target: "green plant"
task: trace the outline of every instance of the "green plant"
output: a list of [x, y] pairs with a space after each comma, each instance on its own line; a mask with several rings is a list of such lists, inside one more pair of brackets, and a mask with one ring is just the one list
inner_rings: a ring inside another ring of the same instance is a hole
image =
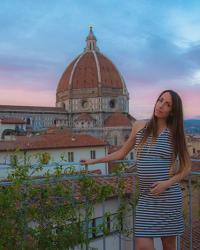
[[[105, 235], [111, 233], [107, 223], [111, 215], [106, 211], [102, 216], [102, 223], [94, 228], [90, 228], [90, 222], [94, 216], [94, 207], [96, 203], [105, 202], [110, 196], [119, 196], [119, 209], [116, 213], [116, 230], [123, 234], [123, 227], [125, 214], [127, 207], [127, 201], [125, 193], [125, 179], [122, 178], [123, 170], [118, 172], [117, 178], [117, 188], [112, 185], [108, 182], [103, 183], [97, 178], [84, 172], [77, 173], [73, 166], [65, 167], [57, 163], [53, 174], [46, 171], [45, 178], [38, 178], [34, 177], [43, 169], [46, 162], [40, 154], [35, 156], [39, 163], [34, 167], [30, 164], [31, 158], [27, 157], [23, 159], [19, 157], [20, 151], [14, 154], [18, 155], [12, 163], [12, 170], [8, 178], [10, 182], [9, 186], [0, 185], [0, 250], [31, 250], [35, 249], [42, 250], [46, 249], [51, 250], [74, 249], [78, 244], [82, 249], [87, 245], [89, 249], [89, 243], [92, 238], [88, 236], [95, 231], [96, 233], [101, 232]], [[50, 155], [47, 159], [51, 159]]]

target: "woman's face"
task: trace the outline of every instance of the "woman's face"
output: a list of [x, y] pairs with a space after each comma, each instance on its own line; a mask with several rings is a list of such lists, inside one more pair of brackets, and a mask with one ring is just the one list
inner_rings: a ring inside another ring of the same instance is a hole
[[154, 115], [158, 118], [165, 119], [168, 117], [172, 110], [172, 98], [169, 92], [165, 92], [165, 93], [161, 95], [156, 104], [155, 107]]

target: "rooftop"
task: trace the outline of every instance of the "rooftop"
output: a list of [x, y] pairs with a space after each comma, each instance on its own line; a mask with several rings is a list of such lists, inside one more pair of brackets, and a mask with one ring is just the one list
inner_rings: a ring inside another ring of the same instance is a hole
[[120, 113], [121, 112], [116, 112], [112, 114], [105, 120], [104, 126], [107, 127], [132, 127], [132, 121], [131, 117], [126, 114]]
[[64, 131], [59, 133], [57, 132], [54, 133], [50, 132], [45, 134], [30, 136], [16, 136], [16, 140], [8, 141], [0, 141], [0, 150], [1, 152], [6, 151], [15, 151], [16, 149], [27, 150], [39, 150], [43, 149], [44, 150], [51, 149], [72, 148], [88, 147], [107, 146], [106, 142], [89, 135], [79, 134], [73, 134]]
[[24, 124], [27, 123], [23, 120], [19, 118], [9, 117], [0, 117], [0, 124]]

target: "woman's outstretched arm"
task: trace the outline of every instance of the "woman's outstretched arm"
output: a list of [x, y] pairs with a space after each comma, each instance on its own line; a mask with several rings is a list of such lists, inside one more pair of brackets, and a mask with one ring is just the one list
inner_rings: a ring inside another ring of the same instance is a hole
[[84, 159], [83, 159], [80, 161], [82, 165], [89, 165], [99, 163], [105, 163], [110, 161], [119, 160], [123, 159], [134, 146], [135, 142], [135, 139], [137, 131], [143, 127], [145, 123], [143, 122], [145, 121], [136, 121], [133, 125], [131, 133], [128, 139], [122, 147], [122, 148], [115, 152], [111, 154], [107, 155], [106, 156], [101, 158], [88, 160]]
[[187, 155], [185, 165], [181, 173], [179, 173], [175, 175], [169, 179], [170, 185], [174, 185], [172, 184], [179, 182], [183, 179], [188, 176], [191, 170], [192, 163], [190, 158], [189, 157], [188, 153]]

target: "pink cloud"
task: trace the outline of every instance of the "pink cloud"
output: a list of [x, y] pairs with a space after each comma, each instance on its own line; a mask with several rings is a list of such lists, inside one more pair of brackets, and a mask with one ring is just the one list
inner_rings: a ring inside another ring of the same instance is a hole
[[162, 91], [166, 89], [172, 89], [177, 92], [181, 96], [183, 104], [184, 116], [185, 118], [189, 118], [193, 117], [198, 116], [200, 115], [200, 91], [197, 87], [197, 89], [193, 89], [192, 87], [181, 87], [177, 88], [176, 86], [172, 88], [168, 86], [163, 87], [159, 86], [145, 86], [138, 87], [138, 86], [134, 88], [133, 87], [129, 90], [130, 96], [130, 113], [137, 119], [141, 119], [150, 118], [153, 112], [154, 105], [157, 98]]
[[1, 97], [0, 104], [3, 105], [19, 105], [38, 106], [55, 106], [55, 95], [54, 91], [46, 91], [48, 90], [38, 91], [40, 90], [33, 91], [21, 89], [5, 89], [1, 90]]

